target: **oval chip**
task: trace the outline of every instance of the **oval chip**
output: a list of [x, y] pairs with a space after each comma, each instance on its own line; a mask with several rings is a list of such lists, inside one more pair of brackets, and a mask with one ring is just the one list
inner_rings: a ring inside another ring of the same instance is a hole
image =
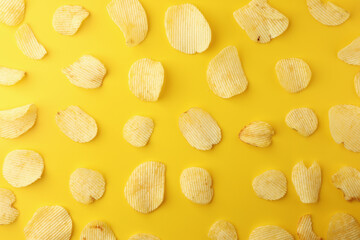
[[47, 52], [43, 45], [40, 44], [36, 38], [32, 30], [28, 24], [22, 24], [17, 30], [15, 36], [16, 42], [18, 47], [23, 53], [23, 54], [32, 59], [39, 60], [43, 58], [47, 53]]
[[334, 186], [342, 191], [344, 195], [345, 200], [350, 201], [355, 200], [360, 201], [360, 171], [354, 168], [350, 167], [342, 167], [337, 173], [332, 176], [332, 182]]
[[308, 9], [311, 15], [319, 22], [325, 25], [330, 26], [335, 26], [339, 25], [343, 23], [349, 18], [350, 14], [345, 10], [329, 1], [322, 2], [324, 1], [321, 0], [307, 0], [307, 3]]
[[148, 142], [152, 134], [154, 127], [154, 123], [152, 119], [147, 117], [139, 116], [134, 116], [128, 120], [124, 126], [123, 131], [123, 136], [126, 141], [132, 145], [136, 147], [141, 147], [145, 146]]
[[18, 82], [24, 78], [25, 74], [25, 72], [21, 70], [14, 69], [5, 67], [0, 67], [0, 85], [9, 86], [16, 84]]
[[237, 232], [235, 226], [231, 223], [227, 221], [223, 220], [218, 220], [212, 225], [208, 233], [208, 237], [212, 240], [236, 240], [238, 239]]
[[356, 240], [360, 239], [360, 225], [358, 221], [351, 215], [346, 213], [338, 213], [334, 215], [333, 215], [330, 221], [327, 234], [327, 240]]
[[277, 170], [268, 170], [255, 178], [253, 181], [252, 185], [255, 192], [258, 197], [267, 200], [278, 200], [284, 197], [287, 192], [287, 180], [285, 176], [281, 171]]
[[3, 23], [10, 26], [14, 26], [20, 24], [23, 20], [25, 13], [25, 1], [23, 0], [1, 0], [0, 3], [0, 23]]
[[312, 109], [308, 108], [298, 108], [290, 111], [287, 115], [285, 119], [286, 124], [291, 128], [295, 130], [301, 135], [307, 137], [311, 135], [317, 130], [318, 124], [318, 119], [315, 113]]
[[140, 233], [138, 234], [136, 234], [130, 237], [128, 240], [159, 240], [161, 239], [156, 236], [150, 234]]
[[294, 237], [289, 233], [287, 231], [280, 227], [271, 225], [266, 225], [268, 226], [262, 226], [257, 228], [252, 231], [249, 237], [249, 240], [294, 240]]
[[89, 12], [81, 6], [64, 5], [64, 6], [59, 7], [55, 12], [53, 18], [53, 26], [56, 32], [57, 32], [63, 35], [73, 35], [77, 32], [81, 25], [84, 20], [89, 16]]
[[93, 221], [89, 223], [88, 223], [82, 231], [81, 234], [80, 239], [83, 240], [116, 240], [116, 237], [112, 230], [108, 224], [102, 221]]
[[257, 121], [251, 123], [246, 126], [240, 131], [239, 136], [240, 140], [248, 144], [258, 147], [266, 147], [270, 146], [272, 142], [272, 138], [275, 133], [273, 127], [269, 124], [265, 122], [261, 121]]
[[338, 58], [348, 64], [355, 65], [360, 65], [360, 37], [358, 37], [348, 45], [342, 49], [338, 52]]
[[310, 214], [308, 214], [303, 216], [302, 216], [299, 221], [297, 227], [297, 235], [298, 233], [299, 240], [322, 240], [322, 238], [317, 236], [314, 232], [313, 230], [313, 226], [312, 219]]
[[4, 225], [13, 223], [17, 218], [19, 216], [19, 212], [16, 208], [12, 207], [16, 200], [16, 198], [13, 192], [9, 190], [4, 188], [0, 188], [0, 225]]

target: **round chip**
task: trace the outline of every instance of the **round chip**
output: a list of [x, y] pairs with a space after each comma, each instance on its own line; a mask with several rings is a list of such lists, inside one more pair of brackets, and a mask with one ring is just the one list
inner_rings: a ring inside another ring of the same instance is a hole
[[100, 221], [93, 221], [89, 223], [88, 223], [82, 231], [81, 234], [80, 239], [83, 240], [116, 240], [116, 237], [109, 225], [104, 222]]
[[308, 214], [301, 217], [298, 223], [297, 229], [297, 233], [299, 238], [299, 240], [322, 240], [322, 238], [317, 236], [314, 232], [313, 229], [313, 225], [311, 215]]
[[145, 146], [148, 142], [152, 134], [154, 127], [154, 123], [152, 119], [147, 117], [139, 116], [135, 116], [131, 118], [130, 118], [124, 126], [123, 131], [123, 135], [124, 139], [132, 145], [136, 147], [141, 147]]
[[256, 177], [253, 181], [252, 185], [255, 192], [258, 197], [267, 200], [278, 200], [284, 197], [287, 192], [287, 181], [285, 175], [281, 171], [277, 170], [269, 170]]
[[270, 146], [272, 142], [272, 138], [275, 133], [273, 127], [269, 124], [265, 122], [261, 121], [257, 121], [251, 123], [246, 126], [240, 131], [239, 136], [240, 140], [248, 144], [258, 147], [266, 147]]
[[19, 212], [16, 208], [12, 207], [16, 200], [16, 198], [13, 192], [7, 189], [1, 188], [0, 189], [0, 225], [10, 224], [14, 222], [17, 218], [19, 214]]
[[348, 45], [342, 49], [338, 52], [338, 58], [348, 64], [355, 65], [360, 65], [360, 37], [358, 37]]
[[360, 72], [359, 72], [355, 75], [354, 82], [355, 90], [357, 95], [360, 97]]
[[73, 35], [77, 32], [81, 25], [84, 20], [89, 16], [89, 12], [81, 6], [77, 6], [66, 5], [59, 7], [55, 12], [53, 18], [53, 26], [55, 30], [59, 33], [63, 35]]
[[40, 44], [36, 38], [32, 30], [28, 24], [22, 24], [17, 30], [15, 34], [15, 37], [18, 48], [23, 52], [23, 54], [32, 59], [39, 60], [43, 58], [47, 53], [47, 52], [43, 45]]
[[128, 240], [159, 240], [161, 239], [156, 236], [150, 234], [140, 233], [138, 234], [136, 234], [130, 237]]
[[25, 13], [25, 1], [23, 0], [1, 0], [0, 3], [0, 23], [3, 23], [10, 26], [14, 26], [20, 24], [23, 20]]
[[324, 1], [321, 0], [307, 0], [307, 3], [308, 9], [311, 15], [319, 22], [325, 25], [331, 26], [335, 26], [339, 25], [343, 23], [349, 18], [350, 14], [345, 10], [329, 1], [322, 2]]
[[20, 70], [3, 67], [0, 67], [0, 85], [9, 86], [16, 84], [18, 82], [24, 78], [25, 74], [25, 72]]
[[252, 231], [249, 237], [249, 240], [294, 240], [294, 237], [289, 233], [287, 231], [280, 227], [271, 225], [266, 225], [268, 226], [262, 226], [257, 228]]
[[311, 135], [317, 130], [318, 124], [318, 119], [315, 113], [312, 109], [308, 108], [298, 108], [290, 111], [287, 115], [285, 119], [286, 124], [291, 128], [295, 130], [301, 135], [307, 137]]
[[208, 237], [212, 240], [237, 240], [238, 238], [236, 229], [233, 224], [227, 221], [223, 220], [219, 220], [212, 225], [208, 233]]
[[328, 230], [327, 235], [327, 240], [356, 240], [360, 239], [360, 225], [356, 219], [352, 216], [350, 214], [344, 213], [338, 213], [334, 215], [333, 215], [330, 221]]
[[342, 167], [337, 173], [332, 176], [332, 182], [336, 188], [340, 189], [343, 192], [345, 200], [350, 201], [355, 200], [360, 201], [360, 171], [354, 168], [350, 167]]

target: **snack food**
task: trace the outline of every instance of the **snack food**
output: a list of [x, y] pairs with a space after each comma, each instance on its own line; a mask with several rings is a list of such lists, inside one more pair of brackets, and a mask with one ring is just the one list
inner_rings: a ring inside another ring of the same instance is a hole
[[43, 45], [39, 43], [34, 34], [32, 30], [28, 24], [22, 24], [17, 30], [15, 34], [15, 37], [18, 48], [23, 52], [23, 54], [32, 59], [39, 60], [43, 58], [47, 53], [47, 52]]
[[126, 141], [132, 145], [136, 147], [141, 147], [146, 146], [152, 134], [154, 127], [154, 123], [152, 119], [147, 117], [139, 116], [134, 116], [128, 120], [124, 126], [123, 131], [123, 136]]
[[344, 195], [345, 200], [349, 201], [356, 200], [360, 201], [360, 171], [354, 168], [350, 167], [342, 167], [337, 173], [333, 175], [331, 179], [334, 186], [342, 191]]
[[0, 67], [0, 85], [9, 86], [16, 84], [18, 82], [24, 78], [25, 74], [25, 72], [21, 70], [14, 69], [5, 67]]
[[240, 140], [248, 144], [258, 147], [266, 147], [270, 146], [272, 142], [272, 138], [275, 133], [275, 132], [271, 125], [265, 122], [261, 121], [257, 121], [251, 123], [247, 125], [240, 131], [239, 136]]
[[85, 226], [81, 233], [80, 239], [83, 240], [116, 240], [116, 237], [112, 230], [108, 224], [102, 221], [92, 221]]
[[307, 2], [308, 9], [311, 15], [319, 22], [325, 25], [331, 26], [335, 26], [339, 25], [343, 23], [348, 19], [350, 15], [349, 12], [338, 6], [329, 1], [322, 2], [324, 1], [321, 0], [309, 0], [305, 1]]
[[10, 26], [14, 26], [20, 24], [23, 20], [25, 13], [25, 1], [23, 0], [1, 0], [0, 3], [0, 23], [3, 23]]
[[13, 206], [14, 202], [15, 204], [16, 198], [13, 192], [9, 190], [4, 188], [0, 188], [0, 225], [10, 224], [14, 222], [17, 218], [19, 214], [19, 211]]
[[317, 130], [318, 124], [318, 119], [315, 113], [312, 109], [308, 108], [298, 108], [290, 111], [287, 115], [285, 119], [286, 124], [291, 128], [295, 130], [301, 135], [307, 137], [311, 135]]
[[56, 32], [57, 32], [63, 35], [73, 35], [77, 32], [80, 27], [82, 23], [89, 15], [89, 11], [88, 11], [84, 8], [81, 6], [66, 5], [59, 7], [55, 12], [53, 18], [53, 26]]
[[252, 185], [255, 192], [258, 197], [267, 200], [276, 200], [280, 199], [286, 195], [287, 191], [287, 181], [285, 175], [281, 171], [277, 170], [268, 170], [255, 178], [253, 181]]
[[238, 239], [237, 232], [235, 226], [231, 223], [227, 221], [223, 220], [218, 220], [212, 225], [208, 233], [208, 237], [212, 240], [236, 240]]

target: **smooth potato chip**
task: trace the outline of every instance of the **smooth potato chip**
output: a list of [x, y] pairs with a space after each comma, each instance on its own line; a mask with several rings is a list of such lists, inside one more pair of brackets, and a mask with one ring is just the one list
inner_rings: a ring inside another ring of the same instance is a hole
[[129, 240], [159, 240], [161, 239], [156, 236], [150, 234], [140, 233], [141, 234], [136, 234], [130, 237]]
[[3, 23], [10, 26], [14, 26], [20, 24], [23, 20], [25, 13], [25, 1], [23, 0], [1, 0], [0, 3], [0, 23]]
[[251, 123], [246, 126], [240, 131], [239, 136], [240, 140], [248, 144], [258, 147], [267, 147], [271, 145], [272, 141], [272, 137], [275, 133], [275, 132], [271, 125], [265, 122], [260, 121], [256, 121]]
[[140, 213], [149, 213], [153, 211], [159, 207], [162, 203], [164, 199], [165, 183], [165, 164], [158, 162], [150, 161], [143, 163], [136, 167], [130, 176], [126, 184], [125, 191], [124, 189], [125, 196], [130, 206]]
[[129, 73], [129, 87], [131, 92], [138, 98], [143, 101], [148, 101], [152, 102], [158, 100], [164, 81], [164, 69], [161, 63], [147, 58], [143, 58], [135, 62], [131, 67]]
[[359, 72], [355, 75], [354, 82], [355, 90], [357, 95], [360, 97], [360, 72]]
[[82, 231], [81, 234], [80, 239], [83, 240], [116, 240], [116, 237], [108, 224], [102, 221], [93, 221], [89, 223], [88, 223]]
[[32, 59], [39, 60], [43, 58], [47, 53], [47, 52], [43, 45], [40, 44], [36, 38], [32, 30], [28, 24], [24, 24], [20, 26], [16, 32], [15, 37], [18, 48], [23, 52], [23, 54]]
[[208, 233], [208, 237], [212, 240], [237, 240], [238, 238], [236, 229], [233, 224], [227, 221], [223, 220], [218, 220], [212, 225]]
[[355, 65], [360, 65], [360, 37], [358, 37], [348, 45], [342, 49], [338, 52], [338, 58], [348, 64]]
[[338, 213], [334, 215], [333, 215], [330, 221], [328, 230], [327, 235], [327, 240], [356, 240], [360, 239], [360, 225], [356, 219], [352, 216], [350, 214], [342, 213]]
[[349, 18], [350, 14], [345, 10], [336, 5], [331, 2], [327, 1], [326, 2], [322, 2], [322, 0], [307, 0], [307, 4], [310, 14], [319, 22], [325, 25], [331, 26], [335, 26], [339, 25], [343, 23]]
[[207, 21], [203, 15], [198, 8], [191, 4], [188, 3], [184, 4], [172, 6], [168, 8], [165, 14], [165, 28], [167, 37], [171, 46], [181, 52], [188, 54], [202, 53], [209, 47], [211, 40], [211, 30], [209, 25]]
[[289, 233], [287, 231], [280, 227], [271, 225], [266, 225], [268, 226], [262, 226], [257, 228], [252, 231], [249, 237], [249, 240], [294, 240], [294, 237]]
[[332, 182], [336, 188], [340, 189], [343, 192], [345, 200], [349, 201], [354, 200], [360, 201], [360, 171], [354, 168], [350, 167], [342, 167], [337, 173], [332, 176]]
[[189, 110], [181, 114], [179, 121], [179, 126], [180, 130], [185, 138], [191, 146], [199, 150], [210, 150], [212, 147], [220, 142], [222, 137], [221, 130], [216, 121], [212, 117], [211, 115], [202, 109], [198, 108], [190, 108]]
[[255, 192], [258, 197], [267, 200], [276, 200], [280, 199], [286, 195], [287, 191], [287, 180], [285, 176], [281, 171], [277, 170], [269, 170], [256, 177], [253, 181], [252, 185]]
[[16, 200], [16, 198], [13, 192], [9, 190], [4, 188], [0, 188], [0, 225], [10, 224], [14, 222], [17, 218], [19, 214], [19, 212], [16, 208], [12, 207]]
[[317, 236], [314, 232], [313, 230], [313, 226], [312, 219], [310, 214], [308, 214], [303, 216], [302, 216], [299, 221], [297, 227], [297, 235], [298, 233], [299, 240], [322, 240], [322, 238]]
[[147, 117], [139, 116], [134, 116], [128, 120], [124, 126], [123, 131], [123, 136], [126, 141], [132, 145], [136, 147], [141, 147], [145, 146], [148, 142], [152, 134], [154, 127], [154, 123], [152, 119]]
[[55, 12], [53, 18], [53, 26], [56, 32], [57, 32], [63, 35], [73, 35], [77, 32], [80, 27], [82, 23], [89, 15], [89, 11], [88, 11], [81, 6], [77, 6], [66, 5], [59, 7]]
[[318, 124], [318, 119], [315, 113], [312, 109], [308, 108], [298, 108], [290, 111], [287, 115], [285, 119], [286, 124], [291, 128], [295, 130], [301, 135], [307, 137], [311, 135], [317, 130]]
[[6, 67], [0, 67], [0, 85], [9, 86], [16, 84], [18, 82], [24, 78], [25, 74], [25, 72], [20, 70], [8, 68]]
[[141, 4], [138, 0], [112, 0], [107, 6], [108, 13], [111, 18], [120, 29], [124, 35], [126, 43], [129, 47], [133, 47], [141, 43], [146, 37], [148, 30], [148, 25], [146, 12]]

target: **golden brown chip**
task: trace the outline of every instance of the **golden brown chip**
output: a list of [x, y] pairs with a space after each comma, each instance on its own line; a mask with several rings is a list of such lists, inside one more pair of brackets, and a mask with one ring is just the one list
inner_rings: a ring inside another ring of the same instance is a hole
[[255, 192], [258, 197], [267, 200], [276, 200], [280, 199], [286, 195], [287, 191], [287, 180], [285, 176], [281, 171], [277, 170], [269, 170], [256, 177], [253, 181], [252, 185]]
[[331, 26], [335, 26], [339, 25], [343, 23], [349, 18], [350, 14], [345, 10], [336, 5], [329, 1], [322, 2], [322, 0], [307, 0], [307, 4], [310, 14], [319, 22], [325, 25]]
[[28, 24], [24, 24], [20, 26], [16, 32], [15, 36], [17, 45], [19, 49], [23, 52], [23, 54], [32, 59], [39, 60], [43, 58], [47, 53], [47, 52], [43, 45], [40, 44], [36, 38], [32, 30]]
[[136, 234], [130, 237], [129, 240], [159, 240], [161, 239], [156, 236], [150, 234], [140, 233], [141, 234]]
[[107, 6], [108, 13], [111, 18], [120, 29], [123, 33], [125, 38], [126, 44], [130, 47], [135, 46], [141, 43], [145, 38], [147, 34], [148, 30], [148, 25], [146, 13], [141, 3], [137, 0], [112, 0]]
[[0, 85], [9, 86], [16, 84], [18, 82], [24, 78], [25, 74], [25, 72], [20, 70], [8, 68], [6, 67], [0, 67]]
[[345, 200], [352, 201], [350, 200], [355, 200], [360, 201], [360, 173], [357, 169], [350, 167], [342, 167], [337, 173], [332, 176], [332, 182], [336, 188], [340, 189], [343, 192]]
[[315, 113], [312, 109], [308, 108], [298, 108], [290, 111], [287, 115], [285, 121], [288, 126], [289, 127], [297, 131], [301, 135], [306, 137], [311, 135], [317, 130], [318, 124], [318, 119]]
[[149, 101], [153, 102], [158, 100], [164, 81], [164, 69], [161, 63], [147, 58], [143, 58], [135, 62], [131, 67], [129, 73], [129, 86], [130, 90], [135, 96], [143, 101]]
[[63, 35], [73, 35], [77, 32], [81, 25], [84, 20], [89, 16], [89, 12], [81, 6], [77, 6], [66, 5], [59, 7], [55, 12], [53, 18], [53, 26], [55, 30], [59, 33]]
[[237, 240], [238, 238], [236, 229], [233, 224], [227, 221], [223, 220], [218, 220], [212, 225], [208, 233], [208, 237], [212, 240]]
[[301, 217], [298, 223], [297, 229], [297, 233], [299, 238], [299, 240], [321, 240], [322, 238], [317, 236], [314, 232], [313, 230], [313, 226], [312, 219], [310, 214], [308, 214]]
[[154, 123], [152, 119], [147, 117], [139, 116], [134, 116], [128, 120], [123, 129], [123, 135], [124, 139], [132, 145], [136, 147], [141, 147], [145, 146], [148, 142], [152, 134], [154, 127]]
[[165, 17], [165, 28], [167, 37], [171, 46], [176, 49], [184, 53], [189, 54], [201, 53], [205, 51], [209, 47], [211, 40], [211, 30], [209, 25], [207, 21], [203, 15], [198, 8], [191, 4], [187, 3], [185, 4], [177, 5], [169, 7], [166, 12]]
[[211, 115], [202, 109], [198, 108], [190, 108], [187, 112], [182, 113], [179, 119], [179, 126], [180, 130], [185, 138], [191, 146], [199, 150], [210, 150], [212, 147], [220, 142], [222, 137], [220, 128], [217, 123], [212, 117]]
[[338, 58], [348, 64], [355, 65], [360, 65], [360, 37], [358, 37], [348, 45], [342, 49], [338, 52]]
[[258, 147], [267, 147], [271, 145], [272, 141], [272, 137], [275, 133], [275, 132], [271, 125], [265, 122], [259, 121], [255, 122], [253, 122], [244, 127], [240, 132], [239, 135], [240, 140], [248, 144]]
[[352, 216], [350, 214], [342, 213], [338, 213], [334, 215], [333, 215], [330, 221], [328, 230], [327, 235], [327, 240], [359, 240], [360, 238], [360, 225], [356, 219]]
[[355, 75], [354, 82], [355, 90], [357, 95], [360, 97], [360, 72], [359, 72]]
[[0, 188], [0, 225], [10, 224], [14, 222], [17, 218], [19, 214], [19, 212], [15, 207], [14, 209], [13, 205], [16, 200], [16, 198], [13, 192], [9, 190], [4, 188]]
[[271, 225], [266, 225], [268, 226], [262, 226], [257, 228], [252, 231], [249, 237], [249, 240], [294, 240], [294, 237], [289, 233], [287, 231], [280, 227]]
[[2, 23], [6, 24], [10, 26], [14, 26], [20, 24], [23, 20], [25, 13], [25, 1], [23, 0], [1, 0], [0, 3], [0, 23]]
[[149, 213], [153, 211], [159, 207], [162, 203], [164, 199], [165, 183], [165, 164], [158, 162], [149, 161], [139, 165], [138, 167], [134, 169], [127, 182], [124, 192], [125, 192], [125, 196], [130, 206], [140, 213]]
[[93, 221], [89, 223], [88, 223], [82, 231], [81, 234], [80, 239], [83, 240], [116, 240], [116, 237], [108, 224], [102, 221]]

